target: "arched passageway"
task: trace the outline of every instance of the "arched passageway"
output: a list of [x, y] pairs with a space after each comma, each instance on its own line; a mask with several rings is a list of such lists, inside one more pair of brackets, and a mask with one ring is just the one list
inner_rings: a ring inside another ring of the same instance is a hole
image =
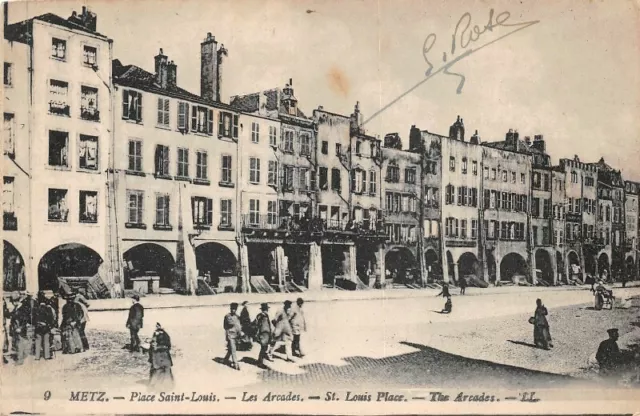
[[[198, 245], [195, 250], [196, 260], [196, 266], [199, 274], [212, 288], [218, 288], [221, 284], [221, 277], [223, 281], [222, 286], [226, 286], [230, 284], [235, 288], [237, 277], [237, 260], [235, 254], [227, 247], [219, 243], [213, 242], [208, 242]], [[220, 288], [224, 291], [224, 287]]]
[[474, 254], [470, 252], [466, 252], [461, 255], [458, 261], [458, 278], [474, 276], [478, 278], [482, 279], [482, 274], [479, 262]]
[[144, 243], [131, 248], [123, 254], [125, 265], [124, 271], [125, 277], [125, 288], [131, 289], [133, 286], [132, 278], [147, 276], [159, 276], [159, 283], [161, 287], [176, 289], [175, 284], [175, 261], [171, 253], [165, 247], [152, 243]]
[[611, 276], [611, 273], [609, 259], [608, 255], [606, 253], [602, 253], [598, 258], [598, 269], [599, 277], [604, 279], [606, 277], [608, 280]]
[[41, 259], [38, 266], [38, 276], [39, 290], [50, 290], [57, 291], [59, 287], [58, 277], [91, 277], [97, 274], [100, 266], [103, 260], [99, 254], [92, 249], [84, 245], [75, 243], [70, 243], [57, 246], [46, 253]]
[[520, 254], [514, 253], [509, 253], [508, 255], [504, 256], [500, 264], [500, 273], [501, 281], [511, 281], [516, 282], [516, 280], [521, 279], [527, 280], [527, 265], [526, 261]]
[[23, 257], [13, 245], [5, 240], [3, 240], [3, 292], [24, 291], [26, 290], [25, 265]]
[[385, 258], [385, 267], [390, 273], [390, 277], [394, 282], [401, 283], [405, 283], [414, 280], [414, 276], [417, 271], [417, 263], [413, 255], [409, 249], [399, 247], [393, 249], [386, 253]]
[[440, 260], [437, 253], [434, 249], [429, 249], [424, 252], [425, 263], [425, 267], [428, 273], [428, 277], [430, 282], [437, 280], [442, 280], [442, 268]]
[[546, 250], [542, 249], [538, 249], [535, 254], [535, 257], [537, 278], [544, 280], [547, 284], [553, 285], [554, 281], [554, 271], [552, 262], [550, 254]]
[[490, 251], [486, 251], [486, 255], [485, 258], [487, 273], [489, 281], [490, 282], [495, 284], [497, 275], [496, 277], [497, 268], [496, 261], [494, 256]]
[[556, 251], [556, 272], [558, 276], [558, 280], [561, 281], [566, 280], [561, 277], [564, 276], [564, 263], [562, 254], [560, 251]]
[[450, 251], [446, 251], [446, 258], [448, 269], [448, 276], [449, 282], [455, 282], [455, 264], [453, 258], [453, 257]]
[[578, 254], [574, 251], [570, 251], [567, 255], [567, 261], [569, 268], [568, 273], [569, 271], [569, 279], [581, 279], [580, 260]]

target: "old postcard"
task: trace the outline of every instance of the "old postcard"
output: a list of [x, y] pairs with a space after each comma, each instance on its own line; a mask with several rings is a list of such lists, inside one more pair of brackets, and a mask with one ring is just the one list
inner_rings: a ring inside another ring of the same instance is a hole
[[640, 411], [640, 204], [640, 6], [637, 1], [287, 0], [88, 0], [34, 1], [4, 1], [2, 54], [3, 360], [0, 370], [0, 413], [77, 414], [451, 414], [632, 413]]

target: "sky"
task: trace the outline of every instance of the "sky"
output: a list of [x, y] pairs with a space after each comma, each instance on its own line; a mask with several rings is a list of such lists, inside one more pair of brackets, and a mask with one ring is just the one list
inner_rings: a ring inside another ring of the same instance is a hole
[[[459, 114], [464, 120], [468, 138], [476, 129], [483, 141], [503, 140], [509, 128], [517, 129], [522, 137], [543, 134], [553, 161], [578, 154], [582, 161], [593, 162], [604, 156], [606, 162], [623, 172], [625, 179], [640, 181], [640, 3], [630, 0], [463, 1], [459, 0], [234, 0], [132, 0], [71, 1], [45, 1], [11, 2], [9, 10], [9, 23], [50, 12], [66, 17], [86, 4], [97, 16], [98, 31], [114, 39], [114, 58], [153, 72], [153, 58], [161, 48], [178, 66], [178, 85], [199, 94], [200, 44], [209, 31], [230, 51], [223, 65], [222, 98], [283, 86], [291, 79], [300, 108], [309, 116], [320, 105], [329, 111], [349, 115], [358, 101], [369, 133], [383, 137], [386, 133], [399, 132], [406, 146], [411, 125], [444, 135]], [[426, 55], [437, 73], [426, 80], [425, 40], [432, 33], [436, 39]], [[442, 66], [465, 53], [471, 53], [448, 67], [448, 71], [465, 75], [465, 83], [458, 94], [459, 77], [445, 74]], [[469, 30], [464, 30], [466, 22], [479, 26], [481, 34], [468, 43]], [[538, 22], [526, 27], [517, 25], [528, 22]], [[485, 30], [490, 21], [494, 27]]]

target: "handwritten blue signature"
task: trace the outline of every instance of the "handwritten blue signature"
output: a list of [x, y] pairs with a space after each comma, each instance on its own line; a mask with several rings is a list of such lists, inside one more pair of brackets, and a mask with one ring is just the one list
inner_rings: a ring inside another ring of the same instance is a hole
[[[508, 23], [511, 16], [509, 12], [505, 11], [496, 15], [492, 8], [489, 13], [489, 18], [487, 24], [481, 27], [477, 25], [471, 26], [472, 19], [470, 13], [464, 13], [459, 20], [451, 37], [451, 48], [449, 54], [443, 51], [442, 58], [444, 64], [435, 70], [429, 55], [437, 40], [436, 34], [432, 33], [425, 38], [422, 51], [423, 57], [428, 66], [424, 78], [412, 87], [380, 109], [362, 123], [365, 124], [436, 75], [442, 72], [447, 75], [455, 76], [460, 79], [456, 92], [460, 95], [466, 79], [463, 74], [451, 72], [451, 68], [457, 63], [488, 46], [516, 33], [540, 22], [540, 20], [516, 23]], [[473, 43], [478, 42], [484, 34], [498, 27], [510, 27], [515, 29], [475, 48], [468, 47]]]

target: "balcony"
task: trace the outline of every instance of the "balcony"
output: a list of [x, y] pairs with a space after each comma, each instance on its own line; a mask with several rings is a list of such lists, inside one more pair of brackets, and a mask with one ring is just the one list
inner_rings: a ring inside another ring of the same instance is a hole
[[63, 102], [58, 102], [50, 101], [49, 104], [49, 113], [51, 114], [63, 116], [70, 116], [70, 106], [67, 104]]
[[100, 121], [100, 111], [94, 108], [81, 108], [81, 117], [83, 120], [94, 121]]
[[6, 231], [17, 231], [18, 227], [18, 223], [17, 218], [13, 212], [4, 212], [3, 215], [3, 230]]
[[245, 214], [242, 217], [242, 225], [243, 229], [270, 230], [276, 230], [280, 228], [285, 228], [280, 226], [277, 215]]

